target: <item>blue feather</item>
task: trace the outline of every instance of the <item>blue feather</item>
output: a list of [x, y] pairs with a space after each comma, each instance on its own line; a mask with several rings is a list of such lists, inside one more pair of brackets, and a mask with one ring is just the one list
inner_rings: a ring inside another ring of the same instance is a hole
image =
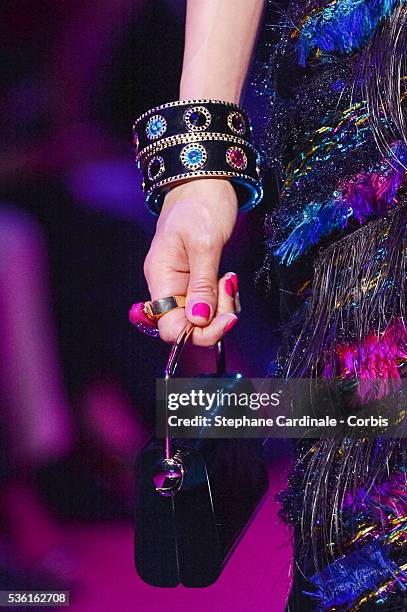
[[350, 213], [348, 204], [344, 199], [334, 198], [325, 203], [312, 203], [307, 205], [299, 218], [292, 219], [285, 228], [296, 226], [286, 240], [274, 250], [274, 254], [279, 258], [282, 264], [289, 265], [298, 258], [306, 251], [313, 246], [319, 243], [322, 237], [328, 235], [335, 229], [343, 229], [346, 225]]
[[290, 265], [313, 246], [319, 243], [322, 237], [327, 236], [336, 230], [342, 231], [347, 225], [349, 217], [355, 216], [361, 224], [375, 212], [374, 201], [381, 199], [380, 206], [387, 206], [394, 200], [407, 166], [407, 146], [403, 143], [395, 143], [390, 150], [385, 161], [370, 167], [370, 173], [380, 173], [387, 180], [389, 188], [380, 194], [374, 194], [371, 187], [370, 193], [363, 189], [363, 181], [353, 194], [345, 197], [340, 191], [335, 192], [326, 202], [311, 202], [304, 207], [303, 211], [293, 216], [282, 226], [282, 230], [291, 230], [287, 238], [278, 245], [270, 244], [274, 255], [279, 259], [281, 264]]
[[[391, 14], [399, 0], [339, 0], [331, 4], [321, 12], [312, 15], [306, 20], [299, 33], [298, 48], [300, 65], [305, 65], [306, 59], [315, 48], [325, 52], [332, 52], [349, 53], [364, 46], [380, 22]], [[407, 0], [400, 0], [403, 4]]]
[[318, 610], [323, 611], [332, 607], [350, 604], [367, 592], [374, 591], [384, 582], [391, 578], [395, 578], [404, 591], [406, 587], [400, 579], [407, 577], [393, 561], [389, 558], [388, 554], [380, 542], [376, 541], [368, 546], [336, 560], [310, 579], [316, 588], [315, 592], [303, 592], [318, 601]]

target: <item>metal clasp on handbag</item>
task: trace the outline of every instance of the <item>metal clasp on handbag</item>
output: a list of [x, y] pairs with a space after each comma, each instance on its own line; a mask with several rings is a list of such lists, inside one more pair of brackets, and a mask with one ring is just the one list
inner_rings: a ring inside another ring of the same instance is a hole
[[[181, 489], [184, 479], [186, 473], [186, 469], [181, 456], [179, 452], [172, 453], [171, 437], [168, 422], [168, 403], [166, 400], [165, 405], [165, 418], [164, 457], [154, 471], [153, 476], [153, 481], [156, 491], [161, 495], [167, 497], [174, 496]], [[174, 375], [177, 367], [184, 347], [194, 328], [193, 323], [188, 323], [176, 339], [171, 349], [164, 373], [166, 392], [168, 396], [168, 388], [171, 379]], [[225, 372], [225, 356], [223, 339], [217, 343], [216, 351], [217, 367], [217, 372], [220, 377]]]

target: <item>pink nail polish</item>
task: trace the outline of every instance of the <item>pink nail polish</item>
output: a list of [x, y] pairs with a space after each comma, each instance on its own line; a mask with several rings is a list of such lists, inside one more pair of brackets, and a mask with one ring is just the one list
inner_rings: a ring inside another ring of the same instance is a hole
[[202, 317], [203, 318], [207, 320], [209, 319], [210, 315], [210, 308], [208, 304], [203, 302], [199, 302], [199, 303], [194, 304], [192, 308], [192, 316]]
[[146, 326], [153, 328], [155, 327], [154, 322], [149, 319], [143, 310], [144, 304], [143, 302], [132, 305], [129, 314], [129, 320], [133, 325], [137, 325], [137, 323], [141, 323]]
[[231, 273], [225, 280], [225, 288], [226, 292], [230, 297], [234, 297], [238, 291], [238, 278], [236, 274], [235, 273]]
[[238, 291], [238, 277], [236, 273], [232, 273], [229, 277], [234, 289], [234, 290], [235, 295]]
[[228, 278], [226, 278], [224, 286], [225, 286], [225, 290], [227, 294], [231, 297], [234, 297], [235, 289], [234, 291], [234, 286], [230, 277]]
[[239, 318], [235, 317], [229, 321], [224, 328], [223, 333], [225, 334], [233, 328], [238, 321], [238, 319]]

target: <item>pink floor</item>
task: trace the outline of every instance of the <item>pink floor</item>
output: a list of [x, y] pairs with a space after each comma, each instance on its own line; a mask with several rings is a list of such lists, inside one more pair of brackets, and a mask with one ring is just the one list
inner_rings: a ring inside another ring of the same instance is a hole
[[132, 529], [130, 525], [120, 524], [103, 524], [81, 527], [73, 526], [68, 529], [69, 545], [79, 563], [78, 572], [80, 579], [76, 592], [72, 592], [70, 612], [131, 612], [141, 610], [152, 612], [222, 611], [245, 612], [282, 612], [289, 587], [290, 564], [291, 560], [290, 531], [277, 516], [278, 505], [274, 500], [275, 494], [286, 486], [287, 466], [280, 466], [270, 473], [270, 486], [268, 494], [254, 521], [250, 526], [216, 584], [204, 589], [187, 589], [183, 587], [172, 589], [163, 589], [151, 587], [143, 583], [135, 572], [132, 555]]

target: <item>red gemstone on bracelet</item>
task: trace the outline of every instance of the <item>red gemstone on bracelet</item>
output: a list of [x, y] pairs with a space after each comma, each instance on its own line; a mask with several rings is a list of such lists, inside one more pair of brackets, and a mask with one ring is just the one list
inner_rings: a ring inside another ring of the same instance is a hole
[[237, 147], [230, 147], [226, 153], [226, 159], [229, 165], [235, 169], [240, 170], [244, 170], [247, 166], [247, 158], [243, 150]]

